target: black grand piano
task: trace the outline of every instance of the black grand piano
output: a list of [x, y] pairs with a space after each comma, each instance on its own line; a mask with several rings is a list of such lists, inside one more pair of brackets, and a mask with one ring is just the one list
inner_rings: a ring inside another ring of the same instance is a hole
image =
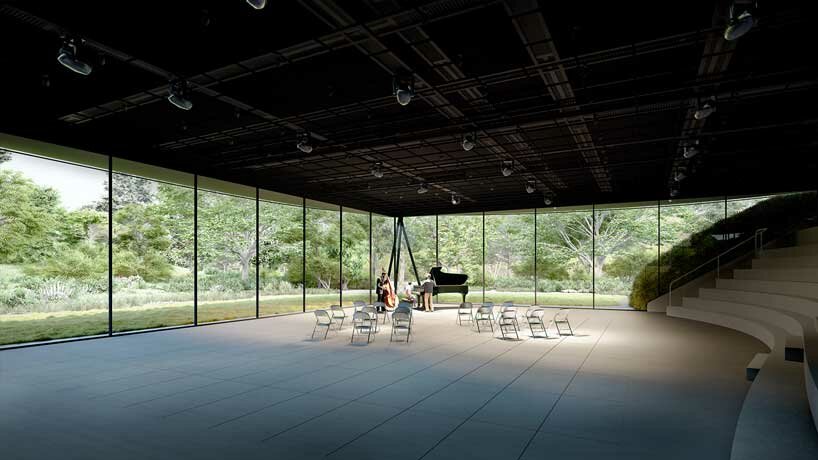
[[[468, 279], [468, 275], [455, 273], [449, 273], [442, 271], [442, 267], [431, 267], [430, 273], [436, 285], [432, 294], [437, 295], [440, 293], [460, 293], [464, 303], [469, 287], [465, 284]], [[413, 287], [413, 292], [417, 297], [417, 305], [421, 305], [422, 285]]]

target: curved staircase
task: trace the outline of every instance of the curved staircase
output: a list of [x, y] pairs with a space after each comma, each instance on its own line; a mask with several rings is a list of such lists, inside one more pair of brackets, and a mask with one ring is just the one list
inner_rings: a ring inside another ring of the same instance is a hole
[[709, 323], [737, 330], [757, 338], [770, 349], [769, 355], [756, 356], [748, 366], [748, 378], [753, 380], [738, 418], [731, 456], [735, 459], [776, 458], [801, 459], [818, 459], [818, 340], [818, 226], [798, 232], [796, 246], [764, 250], [753, 260], [750, 268], [733, 270], [733, 279], [717, 279], [714, 288], [699, 288], [697, 297], [683, 297], [680, 305], [667, 307], [666, 315]]

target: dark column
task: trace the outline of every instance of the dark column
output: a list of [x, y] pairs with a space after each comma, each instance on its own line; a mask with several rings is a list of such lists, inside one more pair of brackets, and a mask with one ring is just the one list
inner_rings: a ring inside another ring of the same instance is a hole
[[306, 313], [306, 213], [306, 198], [302, 198], [302, 311]]
[[339, 305], [343, 306], [343, 207], [339, 205]]
[[538, 289], [537, 266], [538, 249], [537, 238], [537, 208], [534, 208], [534, 305], [538, 304], [537, 303], [537, 287]]
[[259, 197], [259, 189], [260, 188], [256, 187], [256, 227], [255, 231], [256, 237], [255, 253], [256, 264], [255, 262], [256, 274], [256, 318], [259, 318], [260, 308], [259, 301], [259, 297], [260, 265], [259, 256], [260, 252], [259, 248], [260, 244], [259, 231], [260, 210]]
[[197, 173], [194, 177], [194, 253], [193, 251], [194, 259], [193, 263], [194, 281], [194, 326], [198, 325], [198, 177]]
[[112, 247], [113, 243], [113, 239], [112, 232], [113, 226], [112, 222], [113, 218], [113, 184], [112, 159], [110, 155], [108, 158], [108, 335], [111, 336], [113, 327], [112, 325], [113, 319], [112, 311], [113, 305], [113, 273], [112, 269], [113, 253]]
[[482, 212], [482, 225], [481, 230], [482, 228], [482, 301], [485, 302], [485, 286], [486, 282], [485, 275], [485, 248], [486, 250], [485, 241], [485, 212]]
[[372, 265], [372, 254], [373, 256], [372, 249], [372, 214], [370, 211], [369, 216], [369, 282], [368, 286], [369, 292], [369, 304], [372, 305], [372, 271], [374, 268]]

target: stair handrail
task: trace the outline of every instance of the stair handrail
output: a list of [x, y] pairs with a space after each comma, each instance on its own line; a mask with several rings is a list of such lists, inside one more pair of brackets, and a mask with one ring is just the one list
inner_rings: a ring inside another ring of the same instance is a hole
[[720, 274], [721, 258], [751, 240], [754, 240], [754, 255], [757, 256], [763, 251], [763, 233], [769, 229], [763, 228], [756, 229], [753, 235], [741, 241], [733, 246], [701, 264], [695, 268], [672, 280], [669, 285], [668, 306], [673, 306], [672, 300], [673, 290], [673, 285], [677, 282], [685, 278], [689, 275], [708, 265], [715, 261], [716, 263], [715, 278], [716, 280], [720, 279]]

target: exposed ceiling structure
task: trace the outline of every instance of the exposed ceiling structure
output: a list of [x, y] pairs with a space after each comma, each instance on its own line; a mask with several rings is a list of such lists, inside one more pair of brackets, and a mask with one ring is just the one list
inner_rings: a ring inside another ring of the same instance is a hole
[[[736, 2], [735, 11], [751, 10], [755, 24], [747, 34], [731, 42], [723, 38], [733, 1], [688, 1], [665, 7], [653, 2], [578, 2], [449, 0], [427, 1], [392, 0], [267, 2], [265, 9], [252, 9], [245, 0], [140, 2], [116, 9], [106, 2], [8, 2], [0, 5], [0, 38], [3, 44], [2, 131], [392, 216], [543, 207], [546, 199], [558, 206], [816, 189], [818, 130], [818, 65], [807, 47], [815, 7], [806, 2]], [[55, 59], [63, 41], [74, 39], [76, 56], [94, 69], [86, 76], [68, 70]], [[410, 104], [400, 105], [392, 92], [394, 80], [415, 86]], [[169, 85], [175, 85], [194, 106], [186, 111], [168, 103]], [[463, 149], [464, 135], [475, 141], [472, 150]], [[716, 110], [702, 117], [706, 103]]]

